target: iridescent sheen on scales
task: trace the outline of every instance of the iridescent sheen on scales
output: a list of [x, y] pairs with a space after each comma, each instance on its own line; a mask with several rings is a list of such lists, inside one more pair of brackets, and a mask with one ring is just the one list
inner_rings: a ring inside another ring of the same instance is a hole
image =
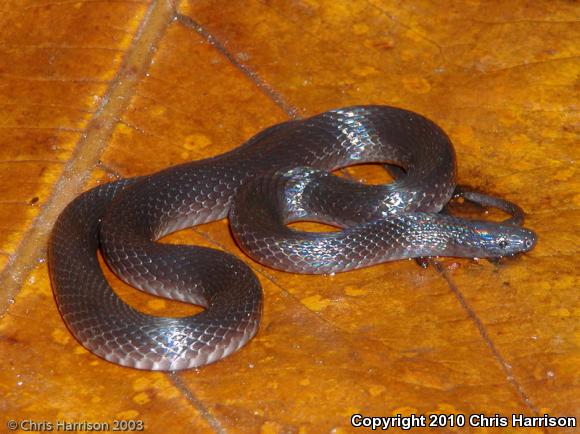
[[[252, 258], [269, 266], [297, 273], [335, 273], [402, 258], [437, 256], [494, 257], [526, 251], [533, 247], [536, 235], [520, 226], [462, 219], [439, 213], [455, 191], [455, 155], [448, 137], [437, 125], [416, 113], [388, 106], [356, 106], [329, 111], [307, 119], [287, 122], [267, 128], [233, 151], [215, 157], [176, 166], [148, 176], [122, 180], [93, 188], [70, 203], [57, 220], [49, 244], [49, 263], [57, 305], [72, 334], [90, 351], [111, 362], [140, 369], [175, 370], [201, 366], [223, 358], [246, 344], [257, 332], [262, 310], [262, 292], [258, 279], [244, 262], [221, 251], [200, 247], [164, 244], [156, 240], [180, 229], [228, 217], [237, 242]], [[122, 280], [146, 292], [203, 306], [203, 313], [185, 318], [166, 318], [144, 314], [127, 305], [110, 288], [97, 261], [96, 252], [100, 248], [109, 266]], [[334, 169], [361, 163], [391, 163], [401, 168], [395, 182], [385, 185], [365, 185], [329, 174]], [[343, 230], [329, 233], [300, 232], [287, 227], [287, 222], [309, 219], [339, 226]]]

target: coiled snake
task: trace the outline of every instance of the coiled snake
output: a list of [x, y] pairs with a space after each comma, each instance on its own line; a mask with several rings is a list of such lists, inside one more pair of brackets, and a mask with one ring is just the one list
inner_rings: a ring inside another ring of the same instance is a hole
[[[244, 262], [224, 252], [200, 247], [163, 244], [155, 241], [173, 231], [230, 216], [231, 227], [238, 244], [253, 258], [269, 266], [299, 273], [330, 273], [349, 270], [396, 259], [434, 256], [495, 257], [527, 251], [536, 243], [534, 233], [511, 222], [502, 224], [462, 219], [439, 213], [455, 193], [455, 155], [447, 135], [436, 124], [413, 112], [386, 106], [356, 106], [329, 111], [307, 119], [287, 122], [267, 128], [236, 149], [213, 158], [175, 166], [151, 175], [104, 184], [79, 196], [60, 214], [49, 242], [49, 264], [57, 306], [71, 332], [88, 350], [113, 363], [142, 369], [173, 370], [202, 366], [227, 356], [248, 342], [258, 330], [262, 307], [262, 293], [258, 279]], [[116, 274], [133, 286], [150, 293], [203, 306], [204, 312], [184, 319], [157, 317], [139, 312], [122, 301], [107, 284], [95, 255], [99, 246]], [[386, 185], [365, 185], [327, 173], [333, 169], [366, 162], [395, 164], [396, 181]], [[287, 228], [286, 223], [298, 220], [314, 220], [342, 227], [340, 232], [311, 233]], [[513, 210], [518, 208], [498, 199], [480, 196], [484, 202]]]

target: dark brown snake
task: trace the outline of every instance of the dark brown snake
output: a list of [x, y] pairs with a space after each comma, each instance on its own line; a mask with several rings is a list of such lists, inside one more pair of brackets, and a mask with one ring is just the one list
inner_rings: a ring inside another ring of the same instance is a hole
[[[413, 112], [385, 106], [358, 106], [329, 111], [307, 119], [283, 123], [268, 128], [234, 150], [216, 157], [175, 166], [154, 174], [101, 185], [79, 196], [67, 206], [56, 222], [49, 244], [49, 264], [57, 305], [69, 329], [86, 348], [102, 358], [121, 365], [150, 370], [176, 370], [201, 366], [225, 357], [246, 344], [257, 332], [262, 310], [262, 292], [258, 279], [246, 264], [231, 255], [213, 249], [160, 243], [155, 241], [176, 230], [228, 217], [237, 242], [252, 258], [268, 266], [299, 273], [335, 273], [398, 259], [436, 256], [497, 257], [530, 250], [537, 241], [533, 232], [519, 226], [522, 214], [514, 204], [474, 193], [472, 199], [513, 212], [515, 218], [502, 224], [456, 218], [439, 212], [455, 194], [455, 151], [445, 133], [431, 121]], [[105, 279], [95, 253], [100, 247], [110, 268], [125, 281], [143, 291], [205, 307], [203, 313], [183, 318], [169, 318], [147, 315], [134, 309], [118, 298]], [[366, 185], [329, 174], [331, 170], [359, 163], [390, 163], [397, 180], [387, 185]], [[312, 220], [339, 226], [342, 231], [317, 233], [296, 231], [286, 224], [298, 220]]]

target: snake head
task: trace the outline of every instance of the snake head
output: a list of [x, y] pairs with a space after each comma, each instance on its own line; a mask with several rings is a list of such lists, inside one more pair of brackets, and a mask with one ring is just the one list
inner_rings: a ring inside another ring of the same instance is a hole
[[504, 225], [490, 222], [478, 221], [472, 221], [469, 230], [469, 235], [461, 240], [460, 244], [467, 243], [473, 250], [473, 257], [500, 257], [512, 255], [529, 251], [534, 247], [537, 241], [537, 235], [532, 231], [525, 228], [513, 225]]

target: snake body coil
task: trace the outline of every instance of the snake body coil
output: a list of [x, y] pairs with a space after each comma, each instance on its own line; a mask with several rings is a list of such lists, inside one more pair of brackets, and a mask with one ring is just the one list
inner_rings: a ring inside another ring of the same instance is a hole
[[[438, 213], [455, 191], [455, 159], [452, 146], [444, 131], [427, 119], [410, 111], [384, 106], [358, 106], [329, 111], [307, 119], [288, 122], [268, 128], [234, 150], [216, 157], [176, 166], [145, 177], [122, 180], [94, 188], [75, 199], [58, 217], [49, 244], [49, 263], [57, 305], [71, 332], [87, 349], [111, 362], [142, 369], [177, 370], [209, 364], [237, 350], [251, 339], [258, 329], [262, 306], [261, 287], [253, 272], [242, 261], [228, 254], [208, 248], [163, 244], [154, 241], [176, 230], [226, 217], [228, 213], [236, 240], [249, 255], [266, 265], [300, 273], [333, 273], [402, 258], [436, 256], [496, 257], [529, 250], [536, 243], [534, 233], [519, 226], [461, 219]], [[186, 318], [163, 318], [143, 314], [124, 303], [107, 284], [95, 255], [99, 246], [114, 273], [133, 286], [150, 293], [203, 306], [203, 313]], [[327, 171], [364, 162], [397, 164], [405, 173], [390, 184], [370, 186], [330, 175]], [[285, 224], [298, 220], [315, 220], [339, 226], [343, 231], [330, 233], [308, 233], [291, 230]]]

